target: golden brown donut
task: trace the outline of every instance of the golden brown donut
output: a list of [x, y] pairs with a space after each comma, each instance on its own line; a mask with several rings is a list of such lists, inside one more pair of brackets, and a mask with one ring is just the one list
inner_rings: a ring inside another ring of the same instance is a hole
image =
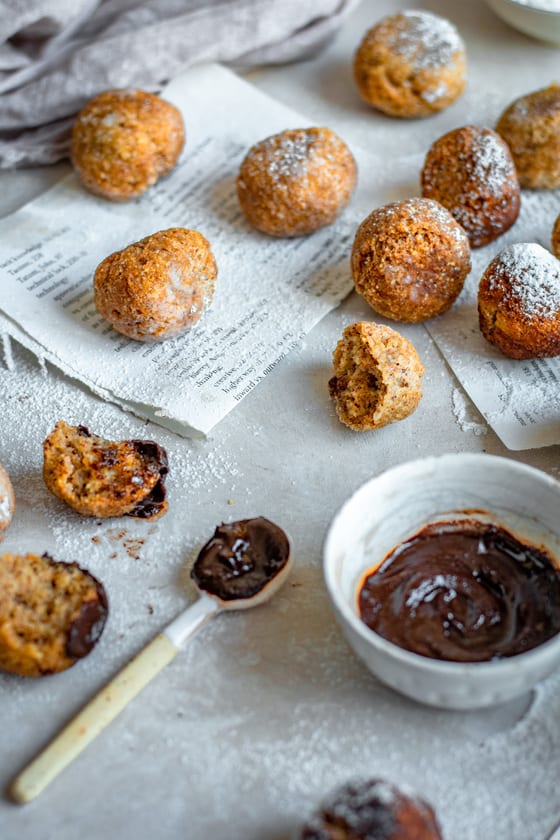
[[518, 217], [520, 206], [520, 187], [512, 157], [507, 145], [498, 134], [490, 129], [469, 125], [454, 130], [437, 139], [428, 151], [421, 174], [422, 197], [436, 200], [446, 207], [468, 234], [471, 247], [479, 247], [488, 244], [510, 228]]
[[44, 461], [43, 466], [43, 477], [48, 490], [82, 515], [104, 518], [126, 515], [142, 518], [156, 518], [167, 510], [166, 492], [164, 483], [168, 470], [167, 456], [165, 450], [155, 442], [148, 440], [128, 440], [117, 442], [109, 441], [91, 433], [85, 426], [71, 426], [60, 420], [43, 444]]
[[406, 792], [383, 780], [375, 779], [348, 783], [334, 792], [327, 803], [306, 824], [301, 831], [300, 840], [373, 840], [443, 840], [434, 811], [428, 803], [410, 792]]
[[333, 353], [334, 376], [329, 380], [329, 392], [335, 403], [337, 414], [342, 423], [357, 431], [371, 430], [405, 418], [416, 409], [421, 397], [421, 379], [424, 372], [424, 367], [413, 344], [390, 327], [368, 322], [358, 322], [347, 326]]
[[73, 126], [70, 151], [72, 164], [85, 186], [94, 193], [113, 200], [125, 200], [139, 196], [162, 176], [166, 175], [174, 168], [184, 145], [185, 135], [182, 117], [177, 108], [154, 94], [139, 90], [117, 89], [104, 92], [93, 98], [79, 113]]
[[499, 118], [496, 129], [508, 145], [512, 153], [519, 179], [522, 188], [549, 189], [560, 187], [560, 84], [554, 83], [548, 87], [522, 96], [509, 105]]
[[212, 300], [217, 274], [217, 266], [207, 239], [197, 231], [180, 228], [173, 228], [155, 233], [108, 256], [97, 267], [94, 278], [94, 302], [101, 315], [108, 320], [117, 331], [133, 339], [141, 341], [158, 341], [174, 337], [186, 331], [198, 321]]
[[509, 358], [520, 359], [556, 356], [560, 354], [560, 262], [544, 248], [535, 243], [516, 243], [505, 248], [489, 265], [480, 281], [478, 293], [478, 308], [480, 328], [485, 338]]
[[281, 237], [303, 236], [334, 222], [349, 202], [355, 186], [357, 169], [354, 158], [347, 145], [327, 127], [287, 130], [267, 138], [251, 147], [241, 164], [237, 180], [237, 194], [242, 211], [252, 226], [269, 235]]
[[418, 322], [447, 311], [460, 293], [471, 266], [469, 241], [465, 231], [442, 205], [435, 201], [423, 198], [412, 198], [386, 205], [372, 212], [358, 228], [352, 248], [351, 265], [355, 287], [375, 311], [390, 319], [406, 322]]
[[0, 464], [0, 541], [2, 540], [12, 520], [15, 509], [15, 498], [13, 488], [8, 474], [4, 468]]
[[391, 116], [406, 118], [423, 117], [445, 109], [457, 99], [464, 89], [466, 78], [466, 57], [464, 44], [454, 25], [447, 20], [429, 12], [411, 10], [385, 17], [367, 32], [356, 53], [354, 61], [354, 77], [361, 96], [369, 104]]
[[70, 667], [90, 652], [100, 637], [108, 614], [108, 601], [103, 586], [92, 574], [75, 564], [58, 562], [46, 554], [40, 556], [35, 554], [17, 555], [6, 553], [0, 556], [0, 669], [23, 676], [35, 677], [60, 672]]

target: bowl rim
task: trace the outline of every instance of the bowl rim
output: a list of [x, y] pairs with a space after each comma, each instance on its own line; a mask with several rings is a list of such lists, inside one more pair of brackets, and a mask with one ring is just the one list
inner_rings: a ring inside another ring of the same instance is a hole
[[560, 18], [560, 8], [556, 11], [549, 10], [526, 4], [517, 0], [487, 0], [487, 2], [490, 6], [497, 5], [509, 6], [511, 8], [522, 9], [529, 14], [533, 14], [542, 15], [551, 18]]
[[431, 464], [457, 463], [460, 459], [465, 463], [478, 464], [491, 462], [503, 468], [507, 465], [515, 472], [524, 474], [542, 482], [560, 496], [560, 481], [539, 469], [506, 457], [480, 453], [446, 453], [441, 455], [424, 457], [407, 461], [385, 470], [361, 484], [341, 506], [331, 521], [326, 534], [323, 547], [323, 576], [328, 594], [337, 611], [355, 632], [370, 646], [394, 660], [412, 669], [430, 671], [443, 677], [474, 676], [505, 675], [510, 671], [517, 672], [522, 663], [527, 665], [548, 659], [551, 649], [560, 646], [560, 631], [546, 641], [529, 650], [507, 657], [476, 662], [461, 662], [432, 658], [405, 649], [388, 640], [366, 625], [352, 609], [336, 584], [334, 577], [332, 539], [336, 526], [350, 505], [373, 484], [390, 475], [394, 476], [412, 470], [424, 470]]

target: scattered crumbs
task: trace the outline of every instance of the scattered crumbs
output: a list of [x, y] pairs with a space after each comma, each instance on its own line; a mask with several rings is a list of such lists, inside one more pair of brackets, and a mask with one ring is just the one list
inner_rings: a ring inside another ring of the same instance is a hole
[[95, 535], [90, 539], [95, 543], [99, 543], [101, 540], [99, 536]]
[[472, 160], [472, 177], [474, 181], [484, 187], [487, 193], [497, 197], [501, 196], [504, 188], [504, 184], [516, 175], [515, 166], [502, 139], [495, 132], [488, 129], [480, 129], [473, 135]]
[[227, 500], [227, 504], [229, 505], [233, 505], [234, 504], [234, 500], [230, 498], [230, 499]]
[[140, 555], [141, 549], [144, 544], [144, 539], [135, 539], [131, 538], [123, 541], [123, 546], [126, 551], [128, 556], [136, 560], [140, 559]]
[[151, 604], [147, 604], [146, 607], [147, 610], [150, 615], [153, 615], [154, 613], [154, 608]]

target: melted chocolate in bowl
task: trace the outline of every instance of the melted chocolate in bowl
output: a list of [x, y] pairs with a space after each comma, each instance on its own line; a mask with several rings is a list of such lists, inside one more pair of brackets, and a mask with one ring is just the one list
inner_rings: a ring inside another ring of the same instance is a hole
[[200, 552], [191, 572], [191, 576], [199, 588], [225, 601], [249, 598], [260, 592], [285, 567], [289, 557], [289, 541], [284, 531], [272, 522], [262, 517], [258, 517], [221, 525], [217, 527], [212, 538], [204, 545]]
[[542, 644], [560, 631], [560, 571], [551, 557], [541, 549], [521, 542], [504, 528], [471, 520], [432, 523], [391, 551], [379, 566], [366, 574], [359, 589], [358, 600], [360, 617], [375, 632], [398, 646], [421, 655], [442, 660], [468, 662], [485, 661], [516, 655]]

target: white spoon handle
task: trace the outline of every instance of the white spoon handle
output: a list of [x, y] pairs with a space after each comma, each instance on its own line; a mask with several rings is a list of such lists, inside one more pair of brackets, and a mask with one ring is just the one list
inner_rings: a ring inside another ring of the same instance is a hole
[[209, 617], [219, 610], [217, 602], [204, 595], [176, 619], [125, 666], [77, 715], [31, 763], [17, 776], [10, 788], [10, 795], [16, 802], [25, 803], [33, 799], [70, 763], [82, 752], [85, 748], [141, 691], [179, 652], [181, 644], [198, 630]]

